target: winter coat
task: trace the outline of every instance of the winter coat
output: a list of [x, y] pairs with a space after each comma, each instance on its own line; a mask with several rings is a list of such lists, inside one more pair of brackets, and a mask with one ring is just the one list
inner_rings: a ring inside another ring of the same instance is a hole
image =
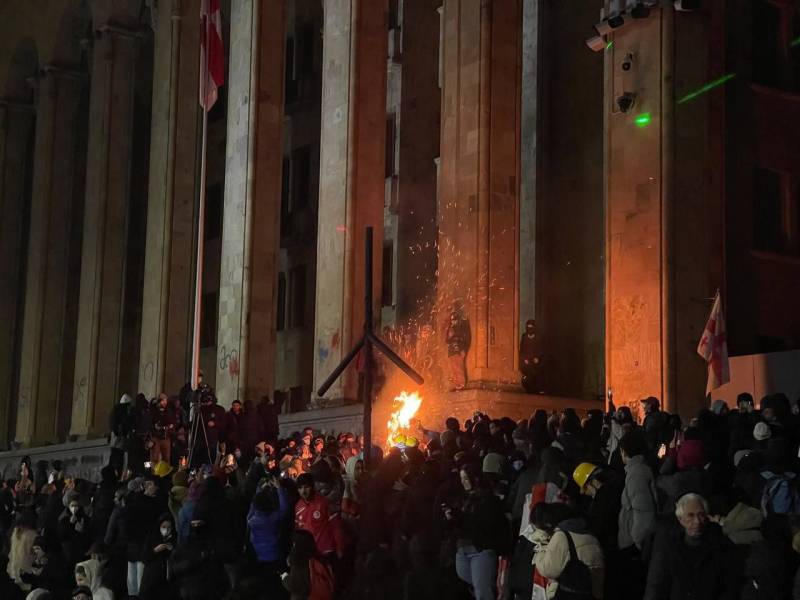
[[[169, 560], [178, 543], [177, 532], [173, 529], [166, 538], [161, 535], [160, 522], [148, 537], [145, 543], [142, 556], [145, 566], [140, 588], [139, 600], [166, 600], [173, 596], [172, 579], [169, 564]], [[156, 553], [155, 548], [161, 544], [171, 544], [173, 548]]]
[[247, 457], [253, 456], [255, 446], [265, 439], [263, 420], [258, 416], [251, 400], [244, 403], [244, 409], [241, 414], [242, 418], [237, 419], [239, 436], [243, 455]]
[[734, 545], [723, 533], [718, 525], [709, 522], [705, 535], [697, 541], [688, 538], [683, 529], [676, 521], [670, 529], [657, 537], [655, 544], [648, 574], [645, 600], [738, 600], [741, 587], [740, 581], [741, 565], [736, 565]]
[[109, 588], [105, 586], [101, 578], [100, 573], [101, 568], [99, 562], [93, 559], [77, 563], [76, 568], [81, 567], [85, 573], [92, 593], [92, 600], [115, 600], [115, 596]]
[[673, 470], [676, 465], [674, 459], [667, 459], [656, 482], [657, 490], [662, 492], [662, 499], [660, 503], [663, 513], [670, 513], [674, 512], [677, 500], [687, 493], [695, 493], [707, 498], [712, 497], [712, 482], [710, 473], [704, 467], [697, 467], [686, 470]]
[[343, 551], [344, 545], [339, 515], [332, 514], [329, 501], [321, 493], [316, 493], [310, 502], [300, 499], [297, 503], [295, 509], [295, 517], [296, 529], [309, 531], [314, 537], [319, 553], [323, 555]]
[[643, 424], [645, 442], [649, 452], [654, 455], [659, 449], [662, 444], [669, 444], [671, 440], [672, 430], [669, 424], [669, 415], [659, 410], [654, 410], [645, 417]]
[[126, 544], [126, 560], [130, 562], [141, 562], [144, 555], [146, 538], [159, 517], [167, 509], [163, 502], [157, 496], [149, 497], [140, 492], [134, 494], [126, 500], [124, 519], [124, 529]]
[[656, 500], [656, 491], [652, 471], [646, 463], [643, 455], [632, 457], [625, 467], [625, 484], [621, 498], [621, 508], [618, 520], [619, 525], [618, 542], [620, 550], [635, 545], [641, 549], [648, 534], [653, 520], [657, 511]]
[[352, 456], [347, 460], [346, 467], [346, 473], [343, 479], [344, 489], [342, 501], [342, 517], [352, 521], [359, 516], [359, 509], [361, 501], [361, 491], [355, 475], [355, 469], [358, 463], [361, 459], [357, 456]]
[[763, 536], [760, 530], [761, 524], [764, 519], [762, 512], [745, 504], [740, 502], [731, 511], [726, 517], [722, 526], [723, 532], [735, 545], [749, 545], [763, 541]]
[[216, 554], [214, 541], [208, 536], [196, 536], [193, 531], [187, 543], [179, 544], [177, 548], [173, 550], [169, 563], [170, 572], [174, 574], [179, 582], [181, 600], [217, 600], [223, 597], [228, 582], [228, 578], [222, 561]]
[[11, 535], [11, 546], [10, 553], [8, 557], [7, 572], [9, 577], [24, 590], [30, 590], [30, 585], [24, 584], [20, 575], [24, 572], [31, 572], [34, 560], [31, 550], [37, 534], [35, 530], [29, 528], [23, 529], [19, 528], [15, 528]]
[[63, 555], [68, 567], [72, 567], [85, 558], [87, 552], [91, 545], [91, 523], [89, 518], [81, 511], [77, 515], [83, 522], [83, 527], [81, 532], [76, 529], [77, 523], [71, 523], [71, 512], [67, 509], [62, 515], [59, 520], [58, 531], [59, 538], [61, 542]]
[[605, 573], [604, 554], [597, 539], [590, 533], [583, 519], [570, 519], [559, 524], [552, 536], [548, 544], [540, 547], [534, 557], [534, 563], [539, 573], [550, 580], [546, 589], [547, 599], [554, 597], [558, 587], [558, 579], [570, 560], [570, 553], [568, 541], [564, 532], [569, 532], [575, 546], [578, 559], [590, 569], [592, 584], [592, 594], [595, 599], [602, 599]]
[[185, 486], [174, 486], [169, 490], [168, 501], [168, 506], [170, 511], [173, 516], [173, 520], [177, 523], [179, 514], [181, 509], [189, 500], [189, 488]]
[[508, 523], [501, 500], [491, 490], [476, 490], [469, 493], [463, 504], [461, 512], [457, 517], [458, 531], [457, 539], [475, 546], [478, 552], [485, 550], [493, 550], [500, 556], [507, 556], [510, 551], [511, 539]]
[[614, 474], [612, 478], [600, 487], [593, 498], [586, 514], [587, 527], [597, 539], [605, 553], [618, 548], [618, 541], [619, 525], [618, 516], [621, 510], [621, 499], [625, 481], [621, 475]]
[[288, 492], [281, 487], [277, 492], [279, 503], [278, 509], [268, 513], [260, 511], [255, 509], [255, 504], [251, 505], [247, 518], [248, 525], [250, 532], [250, 540], [259, 562], [277, 562], [286, 558], [282, 541], [282, 534], [284, 530], [284, 521], [291, 515], [292, 507]]
[[508, 506], [512, 515], [512, 519], [518, 529], [521, 522], [526, 495], [531, 493], [533, 485], [537, 483], [537, 479], [539, 472], [539, 468], [535, 467], [530, 467], [521, 472], [519, 476], [511, 487], [508, 498]]
[[263, 400], [256, 408], [258, 414], [261, 419], [263, 426], [263, 435], [266, 441], [274, 442], [279, 437], [279, 423], [278, 419], [284, 399], [284, 395], [280, 394], [275, 397], [273, 405]]

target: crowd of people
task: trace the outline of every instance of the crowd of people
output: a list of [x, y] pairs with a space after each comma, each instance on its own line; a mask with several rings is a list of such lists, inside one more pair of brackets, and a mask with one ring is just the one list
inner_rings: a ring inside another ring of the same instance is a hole
[[9, 600], [163, 600], [180, 595], [184, 600], [345, 599], [427, 600], [612, 599], [678, 600], [745, 599], [800, 600], [800, 489], [797, 478], [800, 420], [797, 404], [780, 394], [763, 398], [757, 410], [750, 394], [740, 394], [736, 408], [717, 400], [685, 426], [679, 417], [662, 411], [656, 398], [641, 400], [643, 423], [636, 423], [628, 406], [591, 411], [583, 419], [569, 407], [560, 414], [537, 410], [529, 420], [493, 419], [479, 412], [465, 423], [449, 417], [443, 431], [428, 430], [421, 424], [389, 441], [386, 452], [349, 432], [327, 437], [309, 428], [279, 440], [276, 405], [267, 398], [258, 406], [236, 403], [225, 411], [208, 390], [198, 395], [198, 443], [189, 455], [186, 437], [191, 428], [186, 398], [122, 399], [111, 418], [113, 455], [99, 482], [76, 479], [57, 461], [22, 462], [19, 479], [4, 482], [0, 495], [0, 533], [4, 542], [0, 597]]

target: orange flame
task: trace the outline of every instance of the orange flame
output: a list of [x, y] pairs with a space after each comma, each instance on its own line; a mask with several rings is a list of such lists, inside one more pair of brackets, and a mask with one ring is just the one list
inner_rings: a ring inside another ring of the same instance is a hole
[[422, 397], [416, 392], [408, 393], [403, 390], [399, 396], [395, 397], [393, 406], [397, 409], [391, 415], [390, 419], [387, 424], [387, 437], [386, 448], [388, 449], [394, 446], [394, 439], [399, 433], [410, 428], [410, 422], [418, 411], [422, 403]]

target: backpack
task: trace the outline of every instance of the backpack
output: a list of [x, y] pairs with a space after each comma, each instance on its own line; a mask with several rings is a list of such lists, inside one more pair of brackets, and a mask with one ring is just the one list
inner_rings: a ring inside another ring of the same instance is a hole
[[511, 562], [511, 567], [508, 579], [508, 588], [513, 598], [515, 594], [522, 595], [527, 597], [531, 597], [534, 581], [534, 568], [533, 561], [535, 553], [535, 545], [524, 536], [520, 536], [515, 547], [513, 556]]
[[795, 473], [788, 471], [782, 475], [773, 473], [765, 470], [762, 475], [767, 481], [762, 494], [761, 507], [765, 518], [769, 513], [780, 514], [800, 515], [800, 493]]
[[587, 600], [593, 598], [592, 593], [592, 584], [590, 568], [578, 559], [576, 548], [573, 540], [571, 536], [568, 532], [561, 530], [566, 537], [569, 546], [570, 558], [558, 579], [558, 586], [554, 596], [554, 600]]

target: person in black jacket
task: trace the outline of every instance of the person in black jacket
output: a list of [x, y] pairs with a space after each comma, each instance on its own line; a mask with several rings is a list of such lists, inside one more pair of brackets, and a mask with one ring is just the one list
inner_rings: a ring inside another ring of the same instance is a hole
[[134, 486], [129, 485], [130, 494], [125, 497], [123, 522], [126, 545], [126, 557], [128, 564], [128, 596], [138, 596], [144, 573], [145, 542], [153, 524], [157, 522], [158, 516], [167, 511], [167, 504], [165, 499], [157, 494], [157, 489], [153, 481], [146, 481], [143, 491], [137, 491]]
[[215, 540], [209, 535], [206, 522], [194, 518], [191, 523], [191, 529], [188, 541], [179, 545], [173, 552], [170, 558], [169, 567], [179, 582], [181, 600], [217, 600], [224, 596], [227, 585], [227, 579], [225, 569], [222, 561], [217, 554]]
[[463, 467], [460, 475], [466, 498], [460, 511], [457, 512], [447, 506], [443, 508], [446, 519], [457, 527], [457, 541], [456, 568], [459, 578], [474, 588], [476, 600], [494, 600], [495, 596], [498, 561], [499, 556], [507, 556], [510, 550], [510, 536], [502, 502], [492, 491], [478, 464], [470, 463]]
[[539, 345], [539, 339], [536, 334], [535, 329], [535, 320], [529, 319], [526, 323], [526, 328], [520, 341], [519, 356], [519, 368], [522, 375], [522, 385], [525, 392], [530, 394], [540, 392], [542, 388], [539, 379], [538, 366], [540, 361], [539, 356], [540, 352]]
[[113, 466], [109, 464], [101, 470], [101, 481], [96, 490], [92, 500], [92, 539], [96, 541], [104, 538], [113, 511], [115, 507], [114, 500], [115, 492], [121, 486], [118, 482], [118, 473]]
[[174, 595], [173, 583], [169, 567], [169, 560], [178, 542], [172, 515], [164, 512], [158, 519], [157, 525], [153, 526], [149, 535], [145, 542], [142, 556], [145, 566], [139, 596], [140, 600], [166, 600]]
[[466, 366], [465, 359], [471, 344], [471, 334], [469, 323], [466, 319], [462, 319], [455, 311], [450, 316], [450, 323], [446, 330], [445, 341], [448, 346], [448, 353], [453, 387], [450, 391], [464, 390], [466, 383]]
[[695, 494], [687, 494], [678, 500], [675, 513], [681, 527], [675, 526], [657, 535], [648, 573], [645, 600], [734, 600], [740, 598], [741, 582], [741, 565], [735, 564], [736, 553], [734, 545], [723, 533], [720, 527], [708, 520], [708, 505], [705, 499]]
[[83, 508], [78, 494], [73, 494], [67, 508], [59, 519], [58, 526], [58, 534], [61, 542], [63, 555], [70, 571], [72, 571], [77, 563], [82, 561], [91, 545], [91, 523]]
[[281, 394], [278, 398], [272, 399], [267, 395], [263, 396], [256, 410], [263, 424], [263, 440], [258, 441], [266, 441], [273, 445], [277, 442], [279, 435], [279, 423], [278, 418], [285, 395]]
[[130, 419], [128, 417], [132, 404], [132, 399], [128, 394], [124, 394], [121, 398], [118, 404], [113, 407], [109, 420], [109, 440], [111, 447], [111, 455], [109, 461], [110, 464], [117, 473], [122, 473], [124, 466], [124, 456], [128, 448]]
[[45, 537], [38, 537], [34, 540], [32, 551], [35, 557], [31, 571], [21, 574], [22, 581], [31, 585], [31, 590], [40, 589], [48, 590], [53, 597], [60, 598], [66, 590], [65, 581], [65, 572], [68, 572], [60, 554], [52, 552], [50, 542]]

